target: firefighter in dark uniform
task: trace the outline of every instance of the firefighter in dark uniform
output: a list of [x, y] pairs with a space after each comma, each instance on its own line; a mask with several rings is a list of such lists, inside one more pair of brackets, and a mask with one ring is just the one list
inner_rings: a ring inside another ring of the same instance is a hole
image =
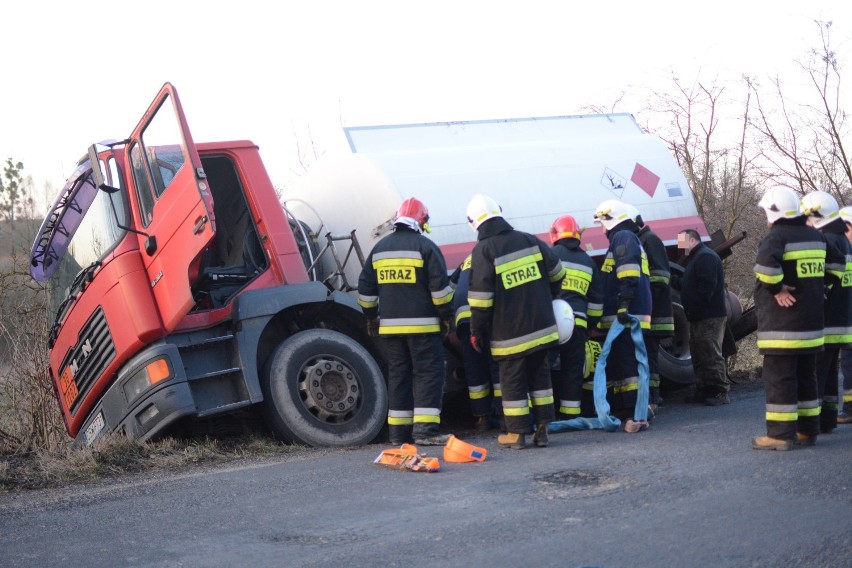
[[554, 420], [553, 394], [548, 366], [545, 365], [549, 349], [557, 344], [559, 336], [551, 300], [558, 294], [564, 271], [556, 255], [537, 237], [514, 229], [503, 217], [500, 206], [489, 197], [477, 193], [467, 206], [468, 221], [479, 236], [471, 256], [471, 275], [468, 299], [471, 309], [471, 343], [479, 352], [489, 348], [493, 358], [498, 362], [506, 433], [498, 436], [498, 443], [504, 447], [520, 449], [525, 446], [525, 433], [530, 427], [530, 405], [536, 427], [532, 442], [541, 448], [548, 443], [548, 423]]
[[586, 358], [586, 344], [589, 326], [595, 326], [602, 312], [602, 294], [600, 273], [598, 267], [588, 254], [580, 248], [581, 230], [575, 218], [569, 215], [562, 215], [555, 220], [550, 229], [550, 236], [554, 251], [558, 256], [565, 271], [561, 286], [560, 297], [572, 307], [574, 318], [574, 328], [570, 339], [558, 347], [559, 361], [559, 370], [552, 373], [553, 386], [557, 402], [557, 419], [568, 420], [580, 416], [585, 362]]
[[651, 411], [655, 412], [661, 401], [660, 392], [660, 379], [658, 357], [660, 346], [660, 340], [674, 336], [674, 325], [671, 288], [670, 281], [671, 276], [668, 256], [665, 246], [659, 236], [650, 229], [644, 222], [641, 215], [636, 211], [635, 222], [638, 228], [637, 236], [647, 256], [648, 262], [652, 301], [651, 325], [650, 332], [645, 335], [645, 339], [649, 362], [649, 398]]
[[[841, 403], [838, 411], [837, 424], [848, 424], [852, 423], [852, 346], [841, 350], [841, 361], [840, 366], [843, 377], [843, 383], [839, 388], [841, 391]], [[852, 244], [852, 206], [847, 206], [840, 209], [839, 214], [846, 227], [846, 231], [845, 235], [848, 241]], [[852, 266], [847, 259], [847, 272], [845, 276], [847, 280], [852, 280]]]
[[825, 269], [828, 282], [824, 313], [824, 350], [816, 355], [816, 368], [819, 398], [821, 402], [820, 421], [820, 433], [831, 433], [837, 426], [838, 412], [840, 403], [838, 389], [840, 350], [852, 345], [852, 254], [852, 247], [845, 235], [846, 223], [841, 219], [837, 200], [825, 191], [814, 191], [804, 196], [801, 203], [804, 214], [809, 217], [809, 223], [823, 234], [826, 240], [826, 254]]
[[422, 235], [420, 231], [428, 231], [428, 212], [424, 204], [415, 198], [409, 198], [399, 207], [394, 222], [394, 231], [376, 244], [366, 260], [359, 281], [359, 302], [368, 320], [368, 330], [372, 336], [381, 338], [386, 349], [389, 375], [388, 379], [389, 401], [388, 419], [390, 443], [396, 445], [412, 441], [420, 445], [442, 445], [450, 436], [440, 434], [440, 416], [445, 372], [442, 337], [450, 332], [453, 291], [449, 284], [444, 258], [434, 242]]
[[500, 398], [502, 394], [496, 365], [493, 361], [488, 350], [477, 352], [470, 343], [470, 327], [471, 309], [468, 303], [468, 293], [470, 278], [471, 257], [467, 256], [450, 277], [451, 285], [455, 284], [453, 301], [454, 325], [461, 349], [466, 381], [472, 414], [475, 418], [475, 431], [480, 432], [487, 431], [491, 425], [491, 418], [500, 403]]
[[819, 431], [820, 405], [815, 365], [817, 352], [822, 351], [824, 343], [824, 303], [826, 240], [819, 231], [806, 225], [807, 219], [802, 213], [798, 195], [789, 188], [777, 187], [767, 191], [759, 203], [766, 213], [770, 229], [759, 245], [754, 270], [757, 279], [754, 297], [758, 316], [757, 345], [764, 357], [762, 375], [766, 392], [766, 435], [753, 439], [752, 448], [760, 450], [789, 450], [797, 439], [801, 444], [812, 445]]
[[[601, 224], [610, 243], [601, 269], [603, 296], [603, 314], [598, 324], [599, 330], [608, 331], [616, 319], [625, 326], [629, 324], [629, 315], [637, 316], [645, 338], [651, 330], [651, 291], [647, 258], [636, 233], [638, 229], [631, 215], [632, 208], [617, 200], [606, 200], [597, 207], [594, 214], [595, 222]], [[639, 370], [634, 345], [629, 333], [623, 332], [614, 340], [606, 363], [607, 395], [614, 415], [620, 418], [632, 418], [636, 403], [639, 384]]]

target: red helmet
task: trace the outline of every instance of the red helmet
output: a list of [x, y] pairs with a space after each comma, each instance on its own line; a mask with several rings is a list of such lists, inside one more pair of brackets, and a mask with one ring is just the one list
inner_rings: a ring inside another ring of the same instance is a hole
[[402, 202], [396, 214], [395, 223], [401, 221], [407, 225], [411, 225], [405, 220], [411, 220], [421, 231], [430, 232], [428, 224], [429, 216], [426, 206], [419, 200], [412, 197]]
[[564, 215], [557, 218], [552, 224], [550, 230], [551, 243], [555, 243], [561, 239], [570, 238], [580, 239], [582, 231], [573, 216], [568, 215]]

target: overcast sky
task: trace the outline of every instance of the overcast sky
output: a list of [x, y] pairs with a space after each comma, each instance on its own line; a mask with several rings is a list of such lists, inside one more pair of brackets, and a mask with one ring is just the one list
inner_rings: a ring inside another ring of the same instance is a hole
[[[346, 150], [341, 125], [348, 126], [578, 114], [590, 105], [609, 105], [624, 91], [635, 94], [671, 88], [671, 71], [690, 81], [701, 71], [702, 77], [736, 81], [741, 75], [794, 77], [792, 64], [819, 41], [813, 19], [834, 20], [833, 39], [849, 79], [852, 48], [852, 3], [823, 0], [672, 2], [443, 1], [205, 1], [148, 0], [144, 2], [77, 3], [32, 0], [5, 3], [0, 12], [0, 52], [4, 64], [0, 98], [0, 159], [21, 161], [40, 189], [47, 181], [59, 188], [91, 142], [128, 135], [164, 81], [177, 86], [195, 141], [250, 139], [259, 145], [275, 186], [284, 186], [300, 169], [295, 140], [321, 153]], [[617, 110], [639, 114], [629, 98]], [[852, 101], [852, 87], [847, 84], [846, 101]]]

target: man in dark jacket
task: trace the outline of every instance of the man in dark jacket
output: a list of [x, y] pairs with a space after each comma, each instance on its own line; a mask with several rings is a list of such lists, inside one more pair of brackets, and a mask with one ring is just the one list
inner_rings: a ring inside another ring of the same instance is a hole
[[684, 250], [688, 260], [684, 273], [680, 281], [681, 302], [690, 325], [690, 349], [694, 373], [697, 379], [696, 392], [693, 400], [711, 406], [729, 404], [730, 381], [727, 376], [726, 364], [722, 352], [722, 344], [726, 325], [725, 286], [723, 267], [720, 257], [712, 250], [701, 242], [699, 234], [694, 229], [687, 229], [678, 234], [678, 248]]
[[388, 380], [389, 402], [388, 419], [390, 443], [396, 445], [412, 441], [420, 445], [443, 445], [450, 436], [440, 434], [440, 415], [445, 375], [442, 336], [449, 333], [452, 314], [453, 291], [449, 284], [444, 258], [434, 242], [422, 235], [421, 231], [428, 231], [428, 212], [424, 204], [414, 197], [402, 202], [394, 221], [394, 231], [376, 244], [366, 260], [359, 281], [358, 302], [368, 320], [368, 331], [371, 336], [382, 338], [388, 360]]
[[488, 196], [476, 194], [467, 206], [468, 221], [479, 237], [471, 255], [471, 272], [468, 300], [471, 310], [471, 343], [478, 352], [489, 348], [494, 360], [498, 362], [506, 433], [497, 437], [502, 447], [518, 449], [525, 447], [525, 433], [530, 427], [530, 405], [536, 427], [533, 443], [540, 448], [548, 444], [548, 424], [554, 420], [553, 392], [548, 368], [545, 364], [548, 350], [557, 344], [559, 336], [551, 300], [558, 294], [565, 271], [554, 252], [537, 237], [514, 229], [503, 217], [501, 207]]

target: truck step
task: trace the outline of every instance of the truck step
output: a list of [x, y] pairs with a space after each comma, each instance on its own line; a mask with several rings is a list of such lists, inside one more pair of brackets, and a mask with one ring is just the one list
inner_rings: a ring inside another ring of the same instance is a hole
[[246, 400], [228, 404], [221, 406], [204, 410], [200, 410], [197, 414], [199, 418], [233, 411], [249, 406], [253, 402]]
[[178, 346], [181, 351], [191, 351], [207, 349], [222, 343], [233, 342], [235, 338], [234, 334], [227, 334], [225, 335], [217, 336], [205, 338], [200, 340], [196, 340], [191, 343], [179, 344]]
[[188, 381], [192, 381], [205, 380], [217, 377], [234, 374], [242, 374], [242, 369], [238, 367], [231, 367], [233, 368], [219, 369], [202, 374], [187, 377]]

